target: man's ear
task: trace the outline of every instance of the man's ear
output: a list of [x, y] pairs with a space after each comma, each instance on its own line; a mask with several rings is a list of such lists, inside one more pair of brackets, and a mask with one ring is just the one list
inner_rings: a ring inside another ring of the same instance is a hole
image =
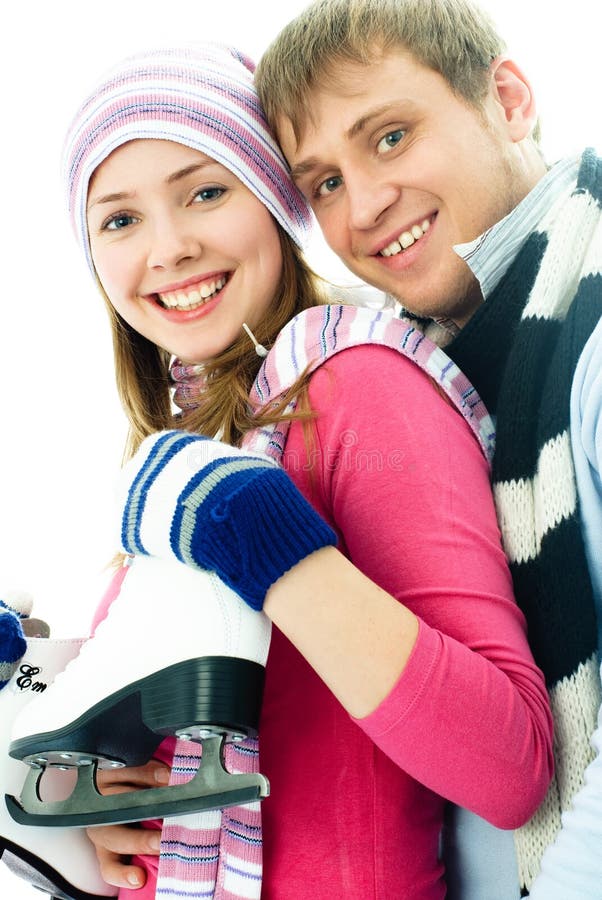
[[527, 79], [514, 61], [506, 57], [497, 57], [491, 64], [492, 87], [493, 99], [499, 104], [506, 123], [508, 134], [513, 141], [517, 142], [527, 137], [531, 132], [537, 121], [537, 114], [532, 87]]

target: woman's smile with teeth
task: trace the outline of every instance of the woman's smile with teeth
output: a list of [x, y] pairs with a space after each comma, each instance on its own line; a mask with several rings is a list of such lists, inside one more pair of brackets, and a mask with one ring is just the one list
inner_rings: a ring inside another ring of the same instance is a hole
[[187, 310], [195, 308], [201, 305], [214, 296], [217, 292], [223, 288], [227, 280], [225, 276], [221, 276], [220, 278], [192, 286], [189, 290], [180, 289], [176, 291], [161, 293], [157, 295], [161, 304], [167, 308], [174, 309], [183, 309]]
[[159, 301], [165, 308], [187, 310], [193, 309], [203, 304], [212, 297], [225, 286], [227, 279], [225, 275], [219, 278], [199, 285], [195, 285], [189, 290], [179, 290], [171, 292], [159, 293], [157, 295]]
[[411, 246], [417, 241], [423, 237], [430, 227], [431, 223], [429, 219], [425, 219], [419, 224], [415, 224], [408, 230], [402, 232], [397, 239], [378, 252], [382, 256], [388, 257], [396, 255]]

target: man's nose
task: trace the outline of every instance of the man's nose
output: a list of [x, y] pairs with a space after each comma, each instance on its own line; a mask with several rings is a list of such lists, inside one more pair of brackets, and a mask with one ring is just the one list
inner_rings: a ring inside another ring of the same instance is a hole
[[361, 230], [367, 230], [378, 224], [382, 216], [399, 198], [401, 191], [395, 184], [381, 176], [375, 179], [370, 173], [358, 172], [346, 174], [345, 183], [347, 196], [349, 225], [352, 229]]

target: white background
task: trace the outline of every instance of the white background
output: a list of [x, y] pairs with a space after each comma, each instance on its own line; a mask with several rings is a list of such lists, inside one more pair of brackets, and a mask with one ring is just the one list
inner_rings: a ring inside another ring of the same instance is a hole
[[[34, 613], [50, 621], [55, 636], [84, 634], [104, 580], [103, 568], [115, 549], [111, 496], [113, 479], [120, 462], [126, 427], [113, 384], [111, 345], [103, 308], [69, 229], [58, 175], [62, 137], [74, 110], [98, 74], [127, 53], [162, 43], [201, 40], [229, 41], [256, 58], [283, 24], [305, 6], [305, 0], [218, 0], [105, 0], [99, 3], [20, 1], [4, 13], [0, 41], [0, 82], [2, 86], [2, 138], [0, 153], [3, 205], [0, 264], [2, 288], [2, 370], [0, 404], [4, 426], [0, 446], [0, 591], [13, 587], [28, 589], [35, 597]], [[538, 98], [544, 133], [543, 146], [548, 162], [591, 144], [602, 151], [602, 122], [599, 110], [599, 0], [579, 0], [555, 7], [526, 0], [485, 0], [512, 52], [530, 78]], [[4, 900], [41, 897], [40, 893], [16, 879], [0, 863], [0, 897]], [[343, 271], [317, 241], [309, 258], [322, 273], [342, 280]], [[158, 615], [177, 615], [177, 603], [170, 598]]]

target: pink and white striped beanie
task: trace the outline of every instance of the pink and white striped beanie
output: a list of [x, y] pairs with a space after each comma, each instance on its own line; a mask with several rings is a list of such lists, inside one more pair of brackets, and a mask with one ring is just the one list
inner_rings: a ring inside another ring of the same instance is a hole
[[234, 48], [210, 43], [160, 49], [130, 56], [110, 70], [80, 108], [69, 130], [64, 147], [63, 170], [73, 228], [84, 249], [89, 266], [94, 271], [89, 243], [86, 216], [88, 184], [95, 170], [117, 147], [134, 139], [147, 138], [172, 140], [203, 152], [230, 170], [253, 192], [296, 243], [302, 246], [309, 235], [312, 219], [308, 204], [291, 180], [286, 162], [267, 125], [253, 83], [254, 63]]

